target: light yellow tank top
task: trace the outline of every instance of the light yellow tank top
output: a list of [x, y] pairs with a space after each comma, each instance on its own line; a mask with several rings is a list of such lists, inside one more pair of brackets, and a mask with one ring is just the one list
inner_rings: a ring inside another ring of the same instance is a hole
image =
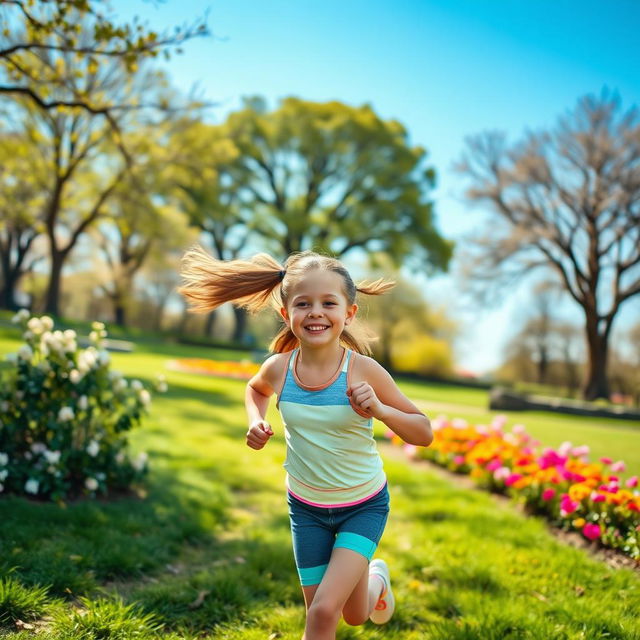
[[299, 348], [291, 352], [284, 382], [277, 404], [285, 427], [287, 454], [284, 466], [287, 472], [286, 484], [289, 491], [294, 497], [314, 506], [329, 507], [347, 506], [363, 502], [377, 493], [384, 487], [386, 480], [382, 462], [373, 437], [372, 420], [353, 407], [346, 393], [354, 359], [352, 351], [345, 348], [341, 365], [333, 378], [323, 385], [313, 387], [305, 385], [298, 379], [295, 369]]

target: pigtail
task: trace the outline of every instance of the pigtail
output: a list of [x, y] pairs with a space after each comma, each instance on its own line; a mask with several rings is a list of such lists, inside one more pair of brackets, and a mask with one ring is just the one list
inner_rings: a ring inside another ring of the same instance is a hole
[[299, 342], [291, 330], [287, 325], [283, 325], [268, 347], [270, 353], [282, 353], [291, 351], [299, 346]]
[[244, 307], [254, 313], [270, 305], [274, 290], [281, 282], [284, 276], [284, 269], [275, 259], [264, 253], [257, 254], [248, 260], [235, 260], [225, 261], [214, 258], [200, 246], [195, 244], [182, 256], [180, 273], [184, 284], [176, 290], [190, 302], [189, 310], [195, 313], [206, 313], [226, 302], [232, 302], [236, 305]]
[[356, 291], [368, 295], [381, 295], [385, 293], [395, 286], [395, 281], [387, 281], [382, 278], [380, 278], [370, 283], [364, 281], [356, 285]]

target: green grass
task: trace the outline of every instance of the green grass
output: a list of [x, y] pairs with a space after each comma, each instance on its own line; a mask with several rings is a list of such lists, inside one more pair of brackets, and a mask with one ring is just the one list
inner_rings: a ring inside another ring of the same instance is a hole
[[[253, 451], [245, 446], [244, 383], [166, 371], [163, 364], [170, 358], [188, 355], [210, 356], [201, 349], [147, 345], [132, 354], [113, 354], [114, 366], [130, 376], [151, 380], [158, 371], [166, 374], [170, 392], [156, 398], [144, 427], [132, 433], [132, 447], [149, 452], [151, 464], [148, 497], [76, 502], [63, 508], [14, 497], [0, 498], [0, 576], [10, 571], [10, 587], [0, 594], [0, 637], [16, 640], [34, 637], [34, 631], [16, 629], [16, 617], [40, 626], [38, 637], [71, 639], [124, 638], [223, 638], [229, 640], [301, 637], [305, 611], [291, 551], [282, 464], [286, 450], [279, 418], [272, 405], [269, 416], [276, 432], [264, 451]], [[461, 489], [424, 465], [408, 466], [404, 461], [384, 455], [393, 509], [378, 553], [389, 560], [399, 607], [393, 620], [381, 629], [369, 623], [356, 629], [340, 623], [339, 639], [438, 640], [517, 640], [640, 639], [640, 578], [628, 569], [614, 570], [588, 556], [585, 552], [562, 545], [548, 531], [543, 520], [526, 517], [482, 491]], [[582, 444], [581, 434], [609, 433], [608, 445], [631, 451], [637, 429], [578, 421], [555, 414], [517, 417], [533, 432], [546, 427], [556, 438]], [[487, 421], [490, 417], [479, 391], [401, 382], [406, 393], [420, 403], [449, 404], [458, 408], [449, 415]], [[19, 344], [2, 339], [0, 353], [15, 349]]]

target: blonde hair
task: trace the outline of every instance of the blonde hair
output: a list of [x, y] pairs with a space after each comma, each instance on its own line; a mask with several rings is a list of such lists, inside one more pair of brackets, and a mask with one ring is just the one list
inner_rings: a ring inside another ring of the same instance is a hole
[[[370, 283], [362, 282], [356, 285], [344, 265], [335, 258], [310, 251], [297, 252], [290, 255], [282, 266], [268, 254], [259, 253], [247, 260], [235, 260], [225, 261], [214, 258], [197, 244], [186, 251], [181, 260], [181, 275], [184, 284], [177, 290], [190, 304], [189, 310], [195, 313], [207, 313], [226, 302], [231, 302], [237, 306], [244, 307], [253, 314], [271, 305], [277, 311], [282, 307], [286, 308], [290, 291], [310, 270], [321, 269], [339, 274], [343, 278], [345, 296], [349, 305], [355, 304], [357, 292], [368, 295], [382, 295], [396, 284], [381, 278]], [[378, 338], [369, 330], [353, 320], [349, 330], [344, 329], [339, 339], [348, 347], [367, 356], [371, 354], [370, 343]], [[268, 348], [272, 353], [289, 352], [298, 346], [299, 342], [289, 327], [284, 323]]]

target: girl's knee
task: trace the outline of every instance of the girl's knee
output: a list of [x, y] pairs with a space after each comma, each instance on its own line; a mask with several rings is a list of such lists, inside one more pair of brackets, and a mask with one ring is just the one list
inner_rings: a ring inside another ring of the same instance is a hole
[[351, 626], [359, 626], [365, 623], [368, 619], [368, 613], [365, 611], [355, 613], [351, 612], [343, 612], [343, 617], [346, 623]]
[[307, 612], [307, 621], [308, 625], [315, 629], [335, 629], [341, 616], [341, 611], [339, 607], [327, 600], [321, 601], [314, 599]]

